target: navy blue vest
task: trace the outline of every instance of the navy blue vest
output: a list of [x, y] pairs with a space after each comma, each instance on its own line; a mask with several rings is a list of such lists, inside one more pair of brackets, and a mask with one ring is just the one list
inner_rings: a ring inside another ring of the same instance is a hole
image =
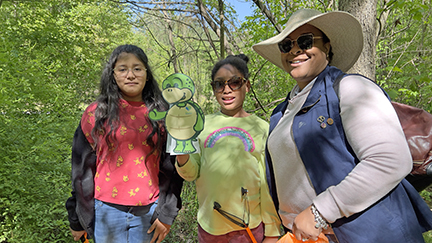
[[[295, 116], [292, 129], [295, 142], [315, 190], [318, 195], [332, 185], [336, 185], [344, 179], [359, 162], [346, 139], [341, 121], [339, 105], [339, 99], [333, 87], [334, 82], [343, 72], [329, 65], [318, 77], [314, 84], [306, 101], [299, 113]], [[387, 195], [367, 209], [348, 218], [342, 218], [333, 223], [332, 227], [340, 243], [391, 242], [423, 242], [422, 232], [430, 230], [432, 226], [432, 213], [426, 204], [414, 188], [404, 179], [400, 184]], [[273, 165], [268, 152], [266, 150], [267, 177], [271, 194], [278, 209], [278, 202], [273, 171]], [[278, 123], [287, 107], [289, 96], [285, 101], [276, 107], [270, 119], [270, 133]], [[325, 129], [320, 127], [325, 125]]]

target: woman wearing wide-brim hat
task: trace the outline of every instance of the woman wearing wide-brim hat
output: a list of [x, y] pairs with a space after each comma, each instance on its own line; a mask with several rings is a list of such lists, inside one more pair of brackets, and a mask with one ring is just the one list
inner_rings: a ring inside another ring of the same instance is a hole
[[339, 11], [324, 13], [314, 10], [304, 9], [296, 12], [290, 17], [285, 28], [280, 34], [254, 45], [253, 49], [263, 57], [290, 74], [297, 83], [289, 93], [285, 101], [274, 109], [270, 122], [270, 131], [267, 148], [268, 181], [273, 198], [284, 226], [293, 232], [297, 239], [305, 241], [317, 239], [320, 232], [324, 232], [331, 242], [423, 242], [422, 232], [432, 229], [432, 213], [415, 189], [404, 178], [411, 170], [412, 162], [408, 145], [396, 114], [384, 91], [372, 81], [360, 75], [343, 75], [358, 59], [363, 47], [363, 38], [361, 24], [349, 13]]

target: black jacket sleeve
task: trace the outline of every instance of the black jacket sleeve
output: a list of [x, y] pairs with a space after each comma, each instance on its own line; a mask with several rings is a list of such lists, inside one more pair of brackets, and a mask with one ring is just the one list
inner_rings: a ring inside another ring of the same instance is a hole
[[68, 212], [68, 219], [70, 224], [70, 228], [75, 231], [86, 230], [89, 235], [93, 236], [94, 208], [94, 178], [96, 167], [96, 154], [85, 136], [81, 128], [80, 124], [75, 132], [73, 140], [71, 164], [72, 168], [72, 193], [71, 191], [72, 196], [66, 201], [66, 208]]
[[177, 172], [174, 165], [175, 161], [175, 156], [171, 156], [165, 153], [160, 162], [159, 183], [159, 194], [158, 205], [153, 216], [152, 222], [157, 218], [163, 223], [170, 225], [172, 224], [182, 206], [182, 202], [180, 196], [183, 184], [183, 178], [180, 177]]

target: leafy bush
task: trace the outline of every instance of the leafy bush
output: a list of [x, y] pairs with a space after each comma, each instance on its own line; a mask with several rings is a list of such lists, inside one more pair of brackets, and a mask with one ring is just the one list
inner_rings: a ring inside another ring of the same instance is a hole
[[[167, 76], [173, 70], [169, 66], [171, 55], [163, 45], [158, 49], [157, 39], [167, 36], [162, 21], [155, 17], [151, 25], [157, 24], [157, 36], [153, 41], [148, 37], [151, 32], [151, 27], [138, 34], [139, 24], [130, 27], [128, 11], [109, 0], [49, 0], [45, 1], [0, 1], [0, 19], [4, 22], [0, 27], [0, 231], [0, 242], [74, 242], [70, 234], [64, 204], [70, 193], [70, 151], [73, 133], [78, 123], [82, 111], [80, 107], [94, 99], [102, 63], [115, 45], [139, 42], [149, 55], [159, 77]], [[394, 90], [398, 100], [431, 111], [430, 93], [431, 75], [429, 70], [431, 59], [430, 50], [418, 50], [414, 48], [430, 46], [429, 31], [421, 31], [422, 37], [409, 47], [400, 60], [397, 47], [402, 47], [412, 37], [408, 34], [430, 26], [431, 14], [415, 15], [426, 17], [423, 21], [415, 22], [409, 31], [397, 31], [402, 39], [382, 39], [377, 51], [382, 61], [378, 63], [377, 77], [389, 91]], [[250, 67], [255, 94], [269, 112], [274, 106], [276, 99], [284, 98], [286, 93], [293, 84], [293, 80], [286, 81], [287, 74], [247, 50], [246, 54], [251, 57]], [[182, 193], [183, 207], [164, 242], [197, 242], [197, 215], [198, 205], [194, 182], [185, 182]], [[215, 59], [210, 53], [197, 48], [191, 56], [179, 55], [184, 61], [183, 73], [192, 73], [198, 85], [197, 100], [209, 113], [218, 109], [208, 82], [208, 74]], [[260, 19], [242, 27], [244, 33], [248, 33], [247, 45], [263, 40], [263, 32], [270, 36], [274, 34], [265, 23], [264, 16], [259, 12]], [[259, 108], [258, 100], [249, 95], [244, 106], [249, 112]], [[404, 17], [399, 21], [408, 22], [411, 15], [404, 12], [409, 8], [400, 8], [400, 14], [391, 15], [395, 18]], [[432, 207], [432, 188], [422, 191], [422, 195]], [[412, 3], [413, 8], [419, 13], [429, 7]], [[424, 234], [426, 242], [432, 242], [432, 231]], [[184, 53], [190, 52], [186, 47], [193, 43], [192, 38], [186, 38], [189, 45], [185, 45]], [[270, 112], [258, 115], [268, 120]], [[388, 43], [393, 43], [394, 53], [384, 49], [392, 47]], [[286, 19], [286, 15], [280, 15], [281, 23]], [[196, 66], [187, 66], [196, 61]], [[407, 1], [397, 0], [401, 4]], [[396, 19], [388, 22], [397, 23]], [[140, 20], [135, 17], [132, 22]], [[404, 26], [395, 25], [398, 29]], [[413, 65], [417, 62], [424, 65]]]
[[195, 183], [185, 181], [183, 187], [181, 196], [182, 200], [182, 208], [172, 226], [170, 232], [163, 242], [176, 243], [198, 243], [197, 237], [198, 227], [197, 219], [198, 205], [198, 199], [197, 199]]
[[82, 113], [81, 105], [94, 99], [94, 92], [100, 75], [101, 63], [118, 42], [128, 40], [133, 30], [123, 27], [128, 25], [127, 12], [111, 1], [48, 0], [44, 1], [0, 1], [0, 18], [3, 23], [0, 27], [0, 151], [1, 158], [0, 175], [0, 242], [74, 242], [70, 235], [64, 203], [70, 194], [70, 160], [72, 137]]
[[4, 212], [0, 217], [0, 226], [1, 232], [0, 241], [15, 242], [41, 242], [45, 241], [58, 242], [66, 242], [68, 223], [64, 205], [65, 199], [70, 191], [70, 143], [74, 129], [71, 122], [53, 115], [39, 114], [22, 114], [21, 116], [15, 115], [13, 120], [8, 120], [4, 114], [0, 125], [1, 129], [0, 142], [1, 146], [0, 152], [3, 156], [3, 164], [0, 168], [0, 212]]

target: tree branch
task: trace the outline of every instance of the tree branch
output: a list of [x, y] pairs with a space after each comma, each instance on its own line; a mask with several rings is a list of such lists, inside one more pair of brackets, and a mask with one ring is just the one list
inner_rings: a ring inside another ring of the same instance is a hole
[[273, 101], [267, 104], [263, 107], [264, 106], [260, 106], [260, 108], [252, 109], [254, 110], [251, 110], [247, 111], [252, 113], [261, 109], [263, 109], [266, 114], [267, 112], [264, 108], [264, 107], [268, 108], [273, 106], [273, 105], [282, 101], [286, 99], [287, 98], [280, 98], [278, 99]]
[[170, 59], [168, 63], [168, 67], [170, 66], [169, 63], [172, 62], [173, 64], [174, 72], [176, 73], [178, 72], [177, 61], [177, 54], [174, 41], [173, 38], [173, 29], [172, 27], [170, 18], [169, 18], [167, 13], [164, 9], [162, 12], [164, 16], [164, 20], [165, 19], [168, 26], [168, 39], [171, 46], [171, 48]]
[[390, 76], [390, 75], [405, 52], [414, 40], [417, 35], [420, 31], [419, 29], [408, 44], [407, 44], [405, 49], [400, 55], [394, 64], [392, 68], [389, 72], [384, 81], [385, 82]]
[[199, 12], [204, 19], [205, 19], [207, 23], [218, 36], [219, 36], [219, 29], [218, 27], [209, 14], [209, 12], [205, 6], [202, 2], [201, 0], [198, 0], [197, 7], [199, 8]]
[[[202, 8], [199, 8], [200, 12], [200, 17], [202, 18], [199, 18], [205, 34], [208, 39], [209, 43], [217, 57], [217, 59], [220, 59], [220, 57], [219, 53], [218, 53], [215, 45], [211, 37], [207, 27], [205, 26], [203, 18], [202, 11], [201, 13]], [[198, 4], [201, 5], [202, 5], [202, 1], [200, 0], [198, 0]]]
[[[252, 86], [251, 84], [251, 89], [254, 96], [258, 103], [258, 104], [265, 113], [267, 113], [267, 111], [266, 111], [257, 97], [257, 96], [253, 89], [252, 90]], [[256, 77], [260, 72], [265, 65], [266, 65], [268, 61], [265, 61], [261, 66], [255, 73], [254, 77], [251, 79], [254, 81]]]
[[150, 2], [144, 1], [132, 1], [127, 0], [123, 1], [114, 1], [123, 4], [127, 3], [131, 4], [142, 5], [158, 5], [162, 4], [169, 5], [185, 5], [192, 4], [189, 2], [179, 2], [163, 1], [159, 2], [149, 1]]
[[279, 33], [282, 32], [282, 27], [278, 24], [273, 15], [271, 11], [269, 11], [263, 3], [258, 0], [253, 0], [253, 1], [258, 7], [261, 11], [261, 12], [265, 14], [268, 19], [276, 29]]

